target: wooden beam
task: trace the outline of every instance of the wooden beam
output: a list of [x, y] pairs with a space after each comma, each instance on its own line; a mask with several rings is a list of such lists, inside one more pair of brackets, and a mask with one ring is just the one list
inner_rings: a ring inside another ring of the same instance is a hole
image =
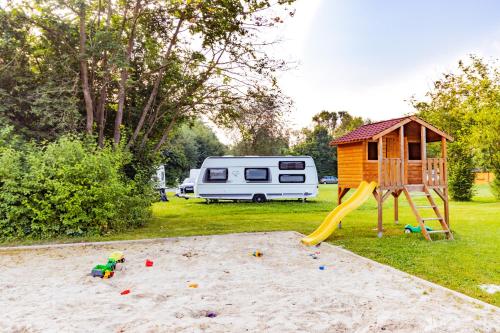
[[454, 141], [453, 137], [442, 131], [430, 124], [421, 119], [416, 116], [410, 116], [409, 119], [414, 121], [425, 127], [434, 132], [445, 138], [450, 141]]
[[449, 203], [448, 190], [447, 186], [443, 189], [444, 203], [444, 215], [445, 221], [448, 226], [451, 232], [449, 213]]
[[430, 241], [432, 241], [426, 229], [422, 219], [417, 209], [414, 204], [410, 195], [407, 189], [404, 187], [403, 191], [412, 210], [421, 228], [421, 233], [423, 234], [424, 238]]
[[383, 152], [383, 141], [381, 136], [378, 140], [378, 186], [382, 186], [383, 184], [382, 166]]
[[[339, 206], [342, 202], [342, 198], [349, 192], [350, 188], [342, 187], [338, 186], [338, 196], [337, 203]], [[342, 221], [339, 221], [338, 226], [340, 230], [342, 227]]]
[[382, 203], [384, 202], [391, 193], [391, 190], [388, 190], [383, 194], [382, 199]]
[[447, 170], [447, 142], [445, 138], [443, 137], [442, 136], [441, 145], [441, 156], [444, 160], [444, 169], [443, 180], [445, 185], [447, 186], [448, 179]]
[[399, 223], [399, 207], [398, 203], [399, 199], [398, 200], [399, 194], [398, 196], [397, 192], [393, 192], [394, 202], [394, 223], [397, 224]]
[[401, 125], [399, 134], [400, 138], [400, 150], [401, 168], [401, 173], [400, 171], [401, 178], [401, 182], [403, 186], [405, 184], [404, 169], [404, 126], [402, 126]]
[[381, 238], [383, 234], [383, 214], [382, 216], [383, 211], [383, 207], [382, 190], [379, 190], [377, 194], [377, 201], [378, 211], [377, 236], [379, 238]]
[[426, 142], [426, 128], [425, 126], [421, 126], [421, 154], [422, 174], [422, 183], [426, 185], [426, 169], [427, 165]]
[[413, 120], [409, 117], [401, 120], [402, 121], [381, 132], [377, 134], [372, 137], [372, 140], [377, 140], [381, 137], [384, 136], [389, 133], [408, 123]]

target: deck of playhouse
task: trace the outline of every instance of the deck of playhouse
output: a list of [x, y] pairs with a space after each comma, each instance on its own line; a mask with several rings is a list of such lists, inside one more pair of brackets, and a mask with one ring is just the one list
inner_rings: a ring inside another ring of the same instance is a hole
[[[453, 140], [450, 136], [414, 115], [365, 125], [331, 142], [332, 146], [338, 146], [338, 205], [350, 189], [357, 188], [362, 181], [378, 183], [373, 193], [378, 203], [378, 236], [382, 237], [382, 204], [391, 194], [394, 199], [394, 220], [398, 222], [398, 200], [400, 195], [404, 193], [421, 228], [425, 238], [431, 240], [429, 233], [444, 233], [449, 240], [453, 237], [449, 228], [449, 219], [446, 150], [447, 140]], [[425, 227], [425, 221], [435, 220], [440, 222], [442, 229], [428, 232]], [[440, 212], [430, 193], [432, 189], [444, 202], [444, 215]], [[429, 205], [419, 206], [415, 205], [411, 195], [428, 197]], [[426, 208], [436, 216], [430, 217], [423, 217], [422, 212]], [[429, 149], [429, 143], [435, 143], [439, 148]], [[430, 156], [430, 151], [439, 156]]]

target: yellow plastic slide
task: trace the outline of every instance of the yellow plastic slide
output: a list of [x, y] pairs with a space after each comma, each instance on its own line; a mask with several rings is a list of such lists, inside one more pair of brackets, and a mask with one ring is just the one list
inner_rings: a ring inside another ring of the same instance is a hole
[[339, 223], [347, 214], [356, 209], [369, 198], [376, 187], [378, 183], [374, 182], [369, 183], [365, 181], [362, 181], [357, 189], [352, 196], [329, 213], [320, 226], [312, 233], [301, 240], [302, 243], [309, 246], [315, 245], [327, 239], [337, 228]]

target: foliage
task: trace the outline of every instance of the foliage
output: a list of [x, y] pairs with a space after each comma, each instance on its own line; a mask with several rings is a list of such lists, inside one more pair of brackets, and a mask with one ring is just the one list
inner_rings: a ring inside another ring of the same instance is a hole
[[185, 124], [176, 130], [172, 138], [168, 143], [163, 153], [167, 185], [175, 185], [189, 175], [189, 170], [195, 168], [199, 168], [207, 156], [220, 156], [225, 154], [226, 147], [221, 143], [211, 129], [200, 121], [196, 121], [191, 124]]
[[328, 129], [322, 126], [315, 126], [312, 130], [308, 129], [303, 129], [302, 131], [303, 139], [292, 148], [292, 153], [295, 155], [305, 155], [313, 157], [317, 170], [319, 178], [329, 175], [337, 176], [337, 151], [335, 147], [331, 147], [330, 143], [334, 138], [329, 134]]
[[314, 125], [313, 130], [306, 128], [302, 128], [297, 144], [292, 147], [291, 152], [297, 155], [307, 155], [313, 157], [318, 171], [318, 176], [321, 177], [329, 175], [333, 175], [337, 176], [337, 152], [336, 148], [330, 146], [330, 142], [335, 138], [345, 134], [370, 121], [364, 120], [360, 117], [354, 117], [346, 111], [333, 112], [327, 111], [322, 111], [312, 117]]
[[266, 51], [273, 42], [266, 39], [266, 33], [281, 23], [286, 15], [293, 15], [289, 8], [292, 0], [163, 1], [157, 0], [120, 1], [116, 0], [48, 0], [33, 2], [8, 2], [0, 7], [0, 97], [3, 102], [0, 108], [0, 118], [12, 125], [29, 138], [52, 140], [66, 132], [95, 134], [101, 147], [108, 138], [117, 145], [126, 138], [126, 145], [138, 159], [148, 150], [160, 151], [178, 123], [204, 115], [216, 122], [230, 120], [236, 106], [260, 85], [277, 92], [275, 72], [286, 68], [286, 63], [268, 56]]
[[[126, 178], [122, 170], [132, 157], [121, 149], [113, 149], [109, 147], [98, 149], [95, 143], [68, 136], [63, 136], [56, 141], [45, 145], [16, 142], [16, 148], [8, 140], [0, 139], [0, 238], [43, 238], [61, 235], [103, 234], [112, 231], [143, 225], [149, 215], [149, 207], [152, 200], [150, 184]], [[1, 135], [2, 139], [12, 134], [12, 129], [4, 128]]]
[[[450, 151], [462, 152], [463, 155], [456, 154], [449, 157], [450, 172], [465, 172], [472, 173], [469, 163], [470, 154], [472, 154], [474, 164], [477, 168], [490, 170], [500, 177], [500, 74], [497, 62], [493, 61], [489, 63], [472, 55], [469, 62], [460, 61], [458, 65], [458, 72], [445, 74], [442, 78], [434, 83], [434, 89], [427, 94], [429, 101], [412, 101], [418, 111], [418, 115], [452, 135], [456, 139], [456, 143], [450, 143]], [[455, 196], [463, 199], [470, 198], [470, 194], [472, 183], [468, 181], [472, 176], [471, 174], [463, 175], [450, 179], [450, 187], [455, 187]], [[456, 180], [460, 184], [453, 184]], [[458, 191], [463, 191], [459, 195]]]
[[470, 201], [474, 193], [474, 172], [473, 174], [474, 166], [473, 155], [469, 149], [467, 144], [458, 141], [453, 143], [450, 147], [448, 156], [450, 161], [454, 161], [449, 166], [449, 171], [448, 175], [449, 179], [449, 191], [453, 200], [462, 201]]
[[342, 136], [355, 129], [362, 125], [370, 122], [370, 120], [363, 120], [363, 118], [350, 115], [347, 111], [343, 111], [333, 112], [323, 110], [319, 114], [314, 115], [312, 119], [316, 126], [325, 127], [331, 135], [335, 138]]
[[240, 156], [245, 155], [258, 155], [265, 156], [282, 155], [287, 151], [289, 142], [289, 131], [287, 127], [285, 118], [289, 113], [291, 105], [291, 101], [280, 94], [260, 87], [259, 89], [251, 92], [246, 100], [239, 103], [233, 112], [235, 113], [233, 119], [230, 123], [231, 127], [236, 129], [236, 134], [239, 140], [231, 148], [231, 154]]

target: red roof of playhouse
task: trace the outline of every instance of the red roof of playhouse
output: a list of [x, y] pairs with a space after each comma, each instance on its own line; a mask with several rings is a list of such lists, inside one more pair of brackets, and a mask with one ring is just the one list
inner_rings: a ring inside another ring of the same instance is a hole
[[404, 117], [396, 118], [388, 120], [363, 125], [356, 129], [350, 132], [345, 135], [330, 142], [330, 145], [335, 145], [356, 142], [373, 139], [379, 134], [394, 127], [398, 127], [407, 123], [411, 121], [415, 121], [421, 124], [437, 133], [442, 136], [451, 141], [453, 140], [450, 136], [436, 128], [430, 124], [415, 116], [406, 116]]

